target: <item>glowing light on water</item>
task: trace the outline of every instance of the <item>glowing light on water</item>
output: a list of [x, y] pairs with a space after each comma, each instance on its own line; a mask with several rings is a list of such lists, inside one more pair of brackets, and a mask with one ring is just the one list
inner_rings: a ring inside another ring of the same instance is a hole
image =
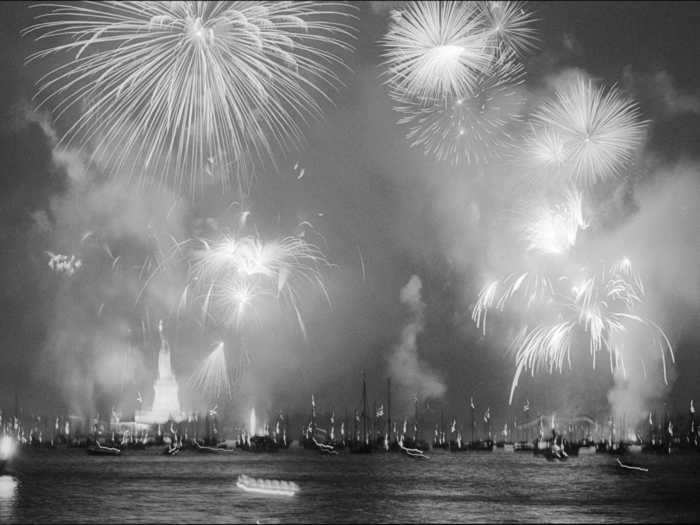
[[0, 500], [4, 500], [11, 501], [15, 499], [18, 485], [18, 481], [15, 477], [7, 475], [0, 475]]

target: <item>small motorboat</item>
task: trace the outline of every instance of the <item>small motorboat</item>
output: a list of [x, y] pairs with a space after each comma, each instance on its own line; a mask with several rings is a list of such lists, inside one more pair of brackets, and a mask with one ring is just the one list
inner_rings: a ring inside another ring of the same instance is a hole
[[102, 446], [98, 441], [95, 446], [88, 447], [87, 452], [88, 454], [93, 455], [116, 456], [121, 455], [121, 450], [117, 448], [112, 447], [108, 447]]
[[545, 451], [545, 456], [548, 461], [564, 461], [568, 459], [568, 455], [563, 448], [555, 444], [553, 444], [549, 449]]
[[628, 465], [621, 462], [620, 458], [616, 458], [617, 464], [619, 467], [628, 470], [642, 472], [648, 472], [648, 468], [639, 466], [632, 465]]
[[417, 459], [430, 459], [430, 457], [425, 455], [423, 451], [419, 449], [411, 448], [404, 447], [400, 442], [399, 447], [404, 454], [410, 457]]
[[259, 493], [269, 495], [292, 496], [299, 492], [299, 487], [296, 483], [278, 480], [271, 480], [254, 478], [241, 474], [238, 478], [236, 486], [247, 492]]
[[327, 445], [319, 442], [314, 438], [312, 438], [314, 444], [319, 451], [323, 455], [338, 455], [338, 453], [333, 445]]
[[202, 453], [221, 454], [232, 454], [236, 452], [231, 449], [216, 447], [212, 447], [204, 446], [200, 445], [197, 441], [193, 441], [193, 445], [196, 450]]
[[182, 449], [182, 447], [177, 445], [169, 445], [164, 449], [163, 454], [165, 455], [174, 456], [180, 453]]

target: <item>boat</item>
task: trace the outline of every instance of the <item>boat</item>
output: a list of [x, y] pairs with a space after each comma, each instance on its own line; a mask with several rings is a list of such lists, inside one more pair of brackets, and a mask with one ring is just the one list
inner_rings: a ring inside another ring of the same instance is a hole
[[514, 444], [514, 451], [517, 452], [533, 452], [534, 448], [534, 447], [533, 443], [526, 441], [520, 441], [515, 443]]
[[231, 449], [216, 447], [203, 446], [199, 444], [196, 440], [193, 440], [193, 445], [194, 449], [201, 453], [222, 454], [232, 454], [236, 452]]
[[327, 445], [319, 442], [314, 438], [312, 438], [314, 444], [322, 455], [338, 455], [338, 453], [333, 445]]
[[626, 446], [626, 452], [632, 454], [637, 454], [641, 453], [643, 448], [641, 444], [637, 443], [633, 443]]
[[367, 405], [366, 383], [366, 379], [364, 371], [362, 373], [362, 418], [361, 422], [362, 428], [362, 439], [353, 442], [350, 448], [350, 452], [363, 454], [372, 453], [372, 444], [369, 438], [369, 433], [367, 427], [368, 412]]
[[180, 453], [182, 449], [182, 447], [178, 445], [174, 445], [174, 446], [171, 444], [166, 447], [163, 452], [164, 455], [174, 456]]
[[617, 464], [620, 467], [624, 469], [635, 471], [644, 472], [648, 472], [648, 468], [639, 466], [632, 465], [628, 465], [621, 462], [620, 458], [616, 458]]
[[88, 447], [87, 452], [88, 454], [93, 455], [116, 456], [121, 455], [121, 450], [117, 448], [111, 447], [107, 447], [103, 446], [97, 441], [95, 446]]
[[568, 455], [564, 449], [560, 446], [556, 444], [552, 444], [552, 445], [549, 449], [545, 451], [544, 455], [548, 461], [564, 461], [568, 459]]
[[299, 491], [299, 487], [296, 483], [278, 480], [270, 480], [254, 478], [241, 474], [238, 478], [236, 486], [247, 492], [251, 492], [271, 495], [290, 496], [294, 495]]
[[430, 457], [425, 455], [423, 451], [419, 449], [412, 448], [408, 448], [404, 447], [402, 443], [399, 443], [400, 450], [406, 455], [413, 458], [420, 459], [430, 459]]

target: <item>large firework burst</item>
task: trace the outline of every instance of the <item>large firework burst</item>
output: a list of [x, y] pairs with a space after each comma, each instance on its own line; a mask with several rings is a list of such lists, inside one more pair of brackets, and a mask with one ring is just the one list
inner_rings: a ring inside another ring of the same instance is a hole
[[544, 129], [535, 131], [535, 137], [530, 143], [534, 156], [550, 166], [561, 167], [577, 181], [589, 184], [616, 174], [629, 161], [642, 142], [646, 123], [640, 120], [640, 113], [635, 102], [625, 99], [619, 90], [614, 87], [607, 89], [593, 85], [593, 81], [577, 74], [556, 91], [555, 100], [545, 102], [533, 116], [534, 121]]
[[69, 112], [74, 119], [61, 141], [65, 146], [90, 146], [95, 158], [115, 172], [150, 173], [164, 181], [191, 188], [211, 179], [227, 182], [231, 172], [241, 176], [240, 167], [251, 160], [269, 158], [275, 145], [292, 146], [300, 140], [303, 122], [320, 114], [319, 100], [327, 97], [325, 87], [339, 84], [335, 69], [340, 64], [339, 51], [348, 50], [353, 31], [346, 23], [353, 10], [344, 4], [329, 2], [245, 2], [151, 1], [147, 2], [98, 2], [41, 4], [45, 10], [24, 34], [38, 34], [37, 40], [53, 42], [49, 47], [30, 55], [29, 62], [58, 55], [69, 59], [40, 78], [37, 96], [40, 106], [51, 107], [57, 118]]
[[517, 126], [523, 115], [525, 98], [522, 87], [525, 78], [523, 66], [516, 61], [513, 53], [504, 53], [495, 58], [487, 70], [478, 75], [471, 91], [465, 91], [457, 95], [449, 95], [430, 101], [414, 96], [407, 96], [396, 90], [389, 93], [396, 102], [395, 109], [402, 116], [398, 123], [407, 127], [407, 137], [412, 147], [422, 147], [426, 154], [455, 165], [474, 162], [483, 163], [503, 156], [513, 142]]
[[521, 56], [533, 51], [537, 48], [538, 39], [533, 24], [535, 20], [531, 13], [525, 10], [524, 2], [514, 1], [489, 1], [479, 4], [491, 36], [496, 40], [499, 50], [510, 50]]
[[482, 10], [473, 2], [445, 2], [421, 1], [407, 3], [403, 9], [394, 11], [388, 31], [382, 41], [385, 51], [385, 66], [387, 70], [387, 83], [400, 94], [421, 99], [433, 100], [448, 96], [460, 96], [476, 87], [479, 76], [488, 69], [494, 54], [494, 44], [490, 41]]

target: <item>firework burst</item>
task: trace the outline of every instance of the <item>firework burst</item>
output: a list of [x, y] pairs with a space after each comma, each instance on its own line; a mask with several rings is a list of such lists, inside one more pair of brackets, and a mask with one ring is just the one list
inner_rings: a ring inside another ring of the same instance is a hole
[[644, 291], [640, 276], [632, 271], [629, 259], [625, 258], [598, 273], [584, 276], [578, 284], [571, 286], [569, 279], [563, 278], [555, 281], [558, 286], [554, 293], [557, 308], [556, 321], [540, 323], [530, 330], [526, 326], [511, 346], [516, 356], [516, 371], [509, 396], [511, 401], [522, 372], [529, 369], [533, 374], [538, 370], [562, 371], [566, 363], [571, 368], [571, 352], [581, 340], [585, 338], [595, 369], [598, 352], [604, 351], [608, 352], [611, 374], [620, 369], [624, 375], [626, 357], [631, 357], [625, 344], [635, 326], [649, 336], [644, 339], [651, 341], [657, 347], [661, 359], [664, 381], [667, 382], [667, 353], [674, 362], [672, 345], [663, 330], [653, 321], [642, 316], [639, 312], [644, 300]]
[[495, 38], [499, 50], [510, 50], [521, 56], [536, 50], [538, 39], [535, 30], [532, 26], [535, 21], [531, 13], [524, 9], [524, 2], [514, 1], [490, 1], [480, 4], [483, 15], [491, 36]]
[[63, 146], [91, 147], [95, 159], [115, 172], [149, 173], [176, 186], [194, 187], [211, 179], [226, 182], [232, 172], [240, 176], [244, 163], [270, 158], [274, 146], [296, 146], [302, 135], [301, 125], [322, 112], [318, 100], [328, 98], [323, 88], [340, 83], [334, 69], [341, 63], [339, 53], [349, 49], [354, 30], [345, 22], [352, 17], [352, 9], [344, 4], [329, 2], [183, 2], [93, 2], [40, 5], [49, 10], [38, 16], [38, 22], [26, 30], [24, 34], [38, 34], [37, 40], [53, 42], [50, 47], [32, 54], [27, 61], [67, 55], [68, 61], [41, 77], [37, 97], [40, 106], [51, 106], [57, 118], [77, 111], [79, 115], [62, 138]]
[[615, 87], [608, 89], [594, 86], [591, 80], [578, 75], [557, 91], [555, 100], [546, 102], [533, 116], [534, 120], [545, 129], [536, 135], [546, 142], [537, 145], [538, 139], [534, 138], [534, 155], [551, 165], [559, 165], [562, 157], [564, 167], [569, 170], [575, 180], [589, 184], [616, 174], [629, 161], [644, 139], [646, 123], [640, 120], [640, 114], [636, 103], [626, 99]]
[[487, 71], [494, 55], [494, 49], [488, 37], [488, 31], [481, 11], [474, 2], [444, 2], [422, 1], [408, 3], [403, 9], [394, 11], [388, 31], [382, 41], [389, 85], [400, 94], [421, 99], [433, 100], [448, 96], [459, 96], [464, 93], [473, 91], [481, 74]]
[[294, 310], [304, 335], [305, 330], [298, 304], [298, 287], [304, 284], [318, 285], [328, 299], [319, 268], [328, 263], [319, 248], [299, 237], [291, 236], [277, 240], [266, 242], [256, 236], [245, 236], [241, 237], [225, 236], [213, 242], [203, 242], [203, 249], [195, 251], [192, 269], [192, 283], [204, 292], [203, 312], [209, 314], [212, 307], [215, 315], [221, 318], [228, 324], [239, 326], [244, 313], [253, 306], [257, 298], [267, 297], [286, 302]]
[[401, 116], [398, 123], [408, 128], [406, 136], [412, 147], [422, 147], [426, 154], [455, 165], [465, 163], [481, 163], [501, 157], [513, 142], [515, 128], [522, 119], [525, 98], [522, 88], [525, 76], [523, 66], [516, 61], [513, 53], [504, 53], [495, 58], [487, 70], [477, 76], [472, 91], [465, 91], [457, 95], [450, 95], [431, 101], [419, 97], [403, 95], [401, 91], [393, 90], [389, 93], [396, 103], [394, 108]]
[[189, 380], [189, 384], [196, 390], [202, 392], [213, 399], [219, 398], [221, 395], [225, 394], [230, 397], [231, 393], [231, 388], [224, 349], [224, 343], [222, 342], [217, 344], [213, 351], [208, 355], [196, 371], [192, 375]]

